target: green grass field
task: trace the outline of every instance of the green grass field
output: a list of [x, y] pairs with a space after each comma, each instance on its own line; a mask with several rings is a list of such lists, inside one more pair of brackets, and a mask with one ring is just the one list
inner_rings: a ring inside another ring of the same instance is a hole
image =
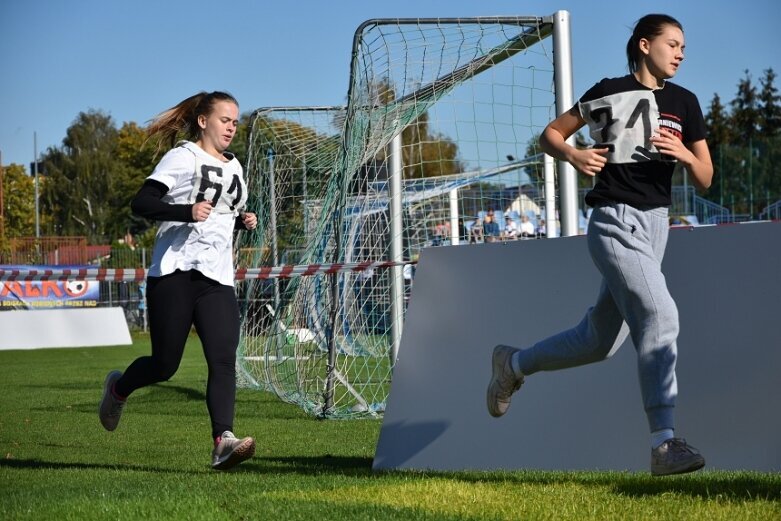
[[139, 336], [133, 346], [29, 351], [0, 351], [0, 519], [120, 519], [226, 519], [325, 520], [410, 519], [465, 520], [492, 519], [624, 519], [781, 520], [781, 474], [738, 472], [704, 472], [669, 478], [652, 478], [646, 473], [594, 472], [468, 472], [446, 473], [404, 472], [373, 473], [370, 466], [381, 424], [380, 420], [320, 421], [262, 391], [239, 390], [235, 429], [238, 435], [253, 434], [259, 442], [256, 457], [227, 473], [210, 470], [210, 429], [204, 400], [205, 366], [197, 338], [192, 339], [178, 374], [169, 382], [138, 391], [132, 396], [118, 429], [110, 434], [102, 429], [95, 414], [104, 376], [111, 368], [123, 369], [134, 357], [148, 353], [148, 339]]

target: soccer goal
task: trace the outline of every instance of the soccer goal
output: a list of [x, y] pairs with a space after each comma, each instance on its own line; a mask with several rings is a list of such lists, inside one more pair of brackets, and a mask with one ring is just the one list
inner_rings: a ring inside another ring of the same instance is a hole
[[[384, 410], [402, 331], [404, 316], [414, 282], [414, 263], [421, 248], [465, 242], [471, 229], [494, 214], [501, 231], [505, 221], [527, 213], [538, 220], [555, 214], [552, 175], [547, 176], [536, 140], [546, 124], [572, 102], [569, 69], [569, 31], [566, 11], [549, 17], [496, 17], [453, 19], [386, 19], [366, 21], [354, 34], [347, 105], [334, 107], [274, 107], [255, 110], [251, 121], [247, 172], [250, 206], [258, 212], [260, 233], [241, 235], [237, 242], [240, 267], [311, 265], [329, 267], [299, 276], [244, 281], [238, 286], [244, 304], [239, 364], [240, 384], [267, 389], [315, 415], [327, 417], [377, 416]], [[558, 189], [563, 199], [566, 180], [560, 170]], [[561, 207], [562, 227], [566, 216]]]

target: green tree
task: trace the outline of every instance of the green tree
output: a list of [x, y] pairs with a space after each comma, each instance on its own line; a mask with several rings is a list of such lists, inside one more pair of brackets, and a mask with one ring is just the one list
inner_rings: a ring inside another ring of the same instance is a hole
[[728, 180], [725, 176], [725, 154], [728, 150], [732, 134], [731, 119], [718, 94], [714, 94], [705, 118], [707, 141], [711, 151], [714, 168], [713, 181], [709, 193], [719, 196], [716, 202], [723, 206], [726, 184]]
[[774, 84], [776, 75], [772, 68], [764, 70], [764, 75], [760, 81], [761, 88], [758, 98], [758, 123], [760, 135], [764, 138], [771, 138], [778, 135], [781, 130], [781, 96], [779, 96], [778, 91]]
[[10, 239], [15, 237], [30, 236], [35, 235], [35, 213], [34, 190], [34, 181], [32, 177], [26, 175], [24, 167], [16, 163], [3, 167], [3, 224], [5, 239]]
[[251, 113], [245, 113], [240, 116], [239, 123], [233, 140], [228, 150], [233, 153], [245, 169], [247, 168], [247, 162], [248, 156], [247, 152], [249, 140], [249, 128]]
[[[117, 237], [122, 237], [128, 229], [128, 203], [138, 185], [138, 170], [120, 159], [119, 139], [120, 135], [111, 116], [99, 111], [91, 110], [79, 114], [67, 131], [61, 148], [49, 148], [44, 157], [44, 165], [49, 178], [42, 193], [42, 206], [53, 219], [53, 225], [47, 232], [54, 235], [86, 235], [90, 243], [106, 243]], [[128, 134], [135, 132], [129, 127]]]
[[[130, 202], [138, 191], [147, 176], [151, 174], [156, 164], [155, 146], [148, 141], [146, 131], [133, 122], [126, 123], [118, 130], [117, 143], [117, 193], [112, 196], [116, 205], [113, 210], [113, 218], [115, 222], [123, 224], [125, 232], [137, 236], [144, 236], [145, 232], [151, 228], [157, 229], [155, 223], [134, 215], [130, 209]], [[112, 238], [123, 237], [115, 232]]]
[[[322, 195], [331, 174], [340, 145], [340, 136], [331, 137], [319, 134], [313, 129], [288, 119], [261, 116], [252, 123], [253, 133], [251, 147], [248, 139], [238, 134], [230, 148], [240, 159], [243, 147], [234, 145], [244, 145], [245, 154], [251, 149], [251, 156], [242, 161], [249, 192], [247, 206], [249, 210], [257, 213], [261, 225], [268, 225], [273, 211], [277, 221], [277, 239], [280, 252], [293, 251], [300, 247], [301, 237], [305, 235], [302, 205], [305, 189], [309, 199]], [[272, 208], [270, 203], [271, 179], [270, 172], [273, 164], [276, 207]], [[265, 250], [263, 259], [252, 261], [254, 263], [270, 263], [270, 250]], [[242, 235], [239, 246], [252, 244], [251, 235]], [[239, 132], [249, 132], [250, 123], [239, 125]]]
[[115, 160], [116, 138], [117, 132], [111, 117], [97, 111], [81, 112], [68, 129], [61, 148], [50, 148], [44, 155], [45, 170], [49, 176], [47, 187], [42, 193], [42, 207], [54, 218], [55, 228], [47, 232], [56, 235], [86, 235], [91, 243], [103, 234], [108, 215], [107, 207], [109, 190], [113, 188], [108, 181]]
[[754, 183], [756, 207], [757, 212], [761, 213], [763, 209], [781, 198], [781, 163], [781, 136], [778, 132], [774, 135], [765, 136], [754, 145], [754, 155], [752, 167], [754, 171]]
[[758, 125], [759, 129], [757, 142], [755, 146], [755, 160], [753, 166], [757, 174], [755, 179], [756, 195], [759, 211], [778, 200], [781, 195], [781, 173], [778, 166], [781, 159], [781, 98], [775, 85], [776, 75], [772, 68], [765, 70], [760, 82], [761, 89], [758, 96]]
[[745, 71], [745, 77], [739, 82], [737, 96], [731, 103], [733, 109], [731, 119], [733, 140], [729, 151], [724, 154], [724, 158], [718, 157], [719, 164], [724, 163], [723, 173], [728, 177], [724, 181], [725, 204], [731, 207], [735, 214], [748, 214], [752, 218], [757, 216], [766, 205], [778, 200], [781, 189], [777, 167], [780, 151], [779, 127], [781, 112], [777, 90], [774, 85], [775, 75], [773, 69], [767, 69], [761, 81], [761, 91], [757, 94], [757, 89], [752, 85], [750, 73]]
[[709, 109], [705, 117], [706, 131], [709, 145], [712, 147], [728, 143], [731, 137], [730, 117], [718, 94], [714, 94], [713, 98], [711, 101]]
[[[428, 112], [423, 112], [405, 126], [402, 132], [402, 151], [403, 179], [416, 179], [455, 174], [463, 172], [464, 166], [458, 158], [458, 146], [454, 141], [439, 132], [435, 132], [430, 129]], [[384, 79], [370, 87], [369, 97], [372, 105], [391, 105], [396, 102], [397, 95], [395, 89], [388, 79]], [[388, 154], [388, 150], [382, 150], [375, 159], [380, 162], [386, 161]], [[360, 179], [357, 185], [361, 185]]]
[[403, 178], [409, 179], [433, 177], [461, 173], [464, 168], [458, 157], [458, 149], [457, 144], [447, 137], [439, 133], [432, 133], [429, 128], [429, 118], [427, 113], [423, 113], [402, 131]]
[[117, 146], [116, 150], [117, 158], [128, 166], [145, 173], [149, 176], [156, 163], [155, 147], [149, 142], [145, 129], [134, 122], [125, 122], [119, 130], [117, 136]]
[[758, 131], [759, 113], [757, 106], [758, 102], [756, 87], [752, 84], [751, 75], [747, 69], [744, 78], [739, 81], [736, 98], [732, 100], [732, 114], [731, 121], [735, 137], [746, 142], [754, 138]]

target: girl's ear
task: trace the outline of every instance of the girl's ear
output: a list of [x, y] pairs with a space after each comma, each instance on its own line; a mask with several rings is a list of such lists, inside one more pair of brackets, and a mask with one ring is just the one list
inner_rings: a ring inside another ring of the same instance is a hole
[[648, 55], [650, 51], [650, 42], [649, 40], [645, 38], [641, 38], [638, 43], [639, 48], [640, 50], [644, 55]]
[[197, 119], [198, 124], [201, 129], [205, 129], [206, 127], [206, 123], [207, 119], [206, 116], [202, 115], [199, 115]]

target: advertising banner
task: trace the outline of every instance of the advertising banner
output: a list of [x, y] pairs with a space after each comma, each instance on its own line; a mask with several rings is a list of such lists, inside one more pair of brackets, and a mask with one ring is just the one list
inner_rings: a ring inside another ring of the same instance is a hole
[[[97, 307], [100, 293], [99, 281], [73, 280], [58, 280], [28, 281], [22, 280], [20, 281], [0, 281], [0, 310], [21, 309], [53, 309]], [[26, 266], [1, 266], [5, 269], [38, 269], [67, 268], [76, 269], [84, 268], [88, 266]]]

